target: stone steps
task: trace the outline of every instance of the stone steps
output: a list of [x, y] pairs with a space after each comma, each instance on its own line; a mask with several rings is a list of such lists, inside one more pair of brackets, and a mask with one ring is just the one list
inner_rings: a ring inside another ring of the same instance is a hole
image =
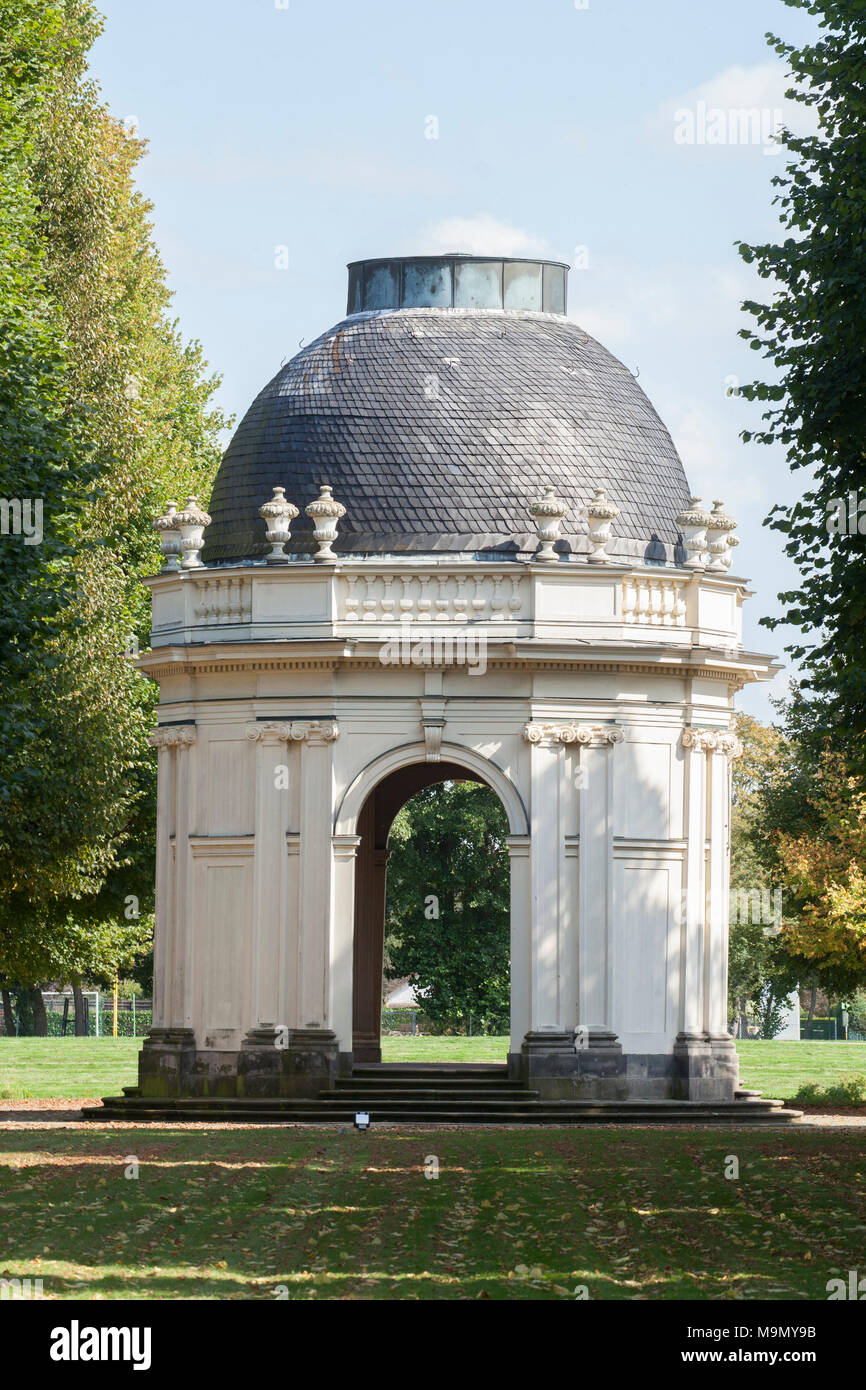
[[349, 1088], [348, 1093], [326, 1092], [320, 1099], [211, 1097], [158, 1099], [128, 1096], [106, 1099], [101, 1109], [86, 1107], [81, 1113], [86, 1120], [166, 1121], [179, 1120], [261, 1123], [311, 1122], [352, 1125], [357, 1111], [369, 1112], [372, 1124], [513, 1125], [643, 1124], [788, 1125], [801, 1118], [801, 1112], [785, 1109], [782, 1101], [750, 1099], [719, 1103], [670, 1101], [542, 1101], [529, 1094], [494, 1098], [488, 1095], [454, 1096], [444, 1099], [418, 1095], [396, 1098]]
[[509, 1076], [505, 1065], [434, 1064], [370, 1064], [355, 1066], [352, 1075], [338, 1078], [334, 1089], [320, 1091], [317, 1097], [141, 1097], [135, 1087], [125, 1087], [123, 1097], [108, 1098], [101, 1109], [86, 1108], [82, 1113], [86, 1119], [160, 1120], [268, 1123], [311, 1122], [352, 1125], [359, 1110], [370, 1114], [371, 1124], [508, 1125], [654, 1124], [787, 1125], [801, 1119], [801, 1112], [786, 1109], [782, 1100], [764, 1100], [759, 1092], [743, 1089], [729, 1102], [688, 1102], [676, 1100], [547, 1100]]

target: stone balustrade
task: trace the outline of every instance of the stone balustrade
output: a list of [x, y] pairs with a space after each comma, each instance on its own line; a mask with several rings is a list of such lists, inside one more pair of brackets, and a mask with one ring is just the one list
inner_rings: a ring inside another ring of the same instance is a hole
[[374, 567], [360, 573], [347, 572], [339, 583], [337, 599], [337, 620], [343, 623], [447, 623], [525, 621], [530, 617], [530, 577], [515, 566], [508, 572], [473, 572], [465, 567], [455, 571], [446, 569], [415, 572], [377, 573]]
[[168, 646], [179, 642], [322, 639], [344, 639], [362, 642], [384, 642], [400, 631], [472, 629], [494, 643], [516, 639], [557, 642], [566, 639], [627, 646], [663, 640], [670, 645], [736, 648], [741, 640], [741, 605], [746, 592], [744, 581], [720, 575], [654, 567], [595, 566], [421, 558], [341, 558], [327, 566], [308, 562], [165, 571], [147, 581], [153, 591], [153, 647]]
[[622, 619], [629, 624], [671, 627], [686, 627], [686, 592], [689, 581], [685, 578], [650, 575], [629, 575], [622, 578]]

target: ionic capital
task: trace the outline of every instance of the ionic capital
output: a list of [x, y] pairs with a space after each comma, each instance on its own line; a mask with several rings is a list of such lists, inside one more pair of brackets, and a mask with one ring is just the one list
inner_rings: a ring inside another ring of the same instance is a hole
[[325, 721], [302, 721], [284, 722], [262, 721], [247, 726], [245, 731], [247, 739], [257, 742], [275, 741], [280, 742], [295, 742], [308, 741], [312, 743], [324, 743], [336, 741], [338, 734], [338, 727], [335, 722]]
[[195, 743], [197, 736], [197, 730], [195, 724], [175, 727], [159, 727], [149, 735], [149, 743], [159, 749], [174, 747], [181, 749], [188, 747]]
[[718, 745], [720, 751], [726, 754], [729, 760], [733, 760], [742, 756], [744, 751], [744, 747], [740, 739], [734, 733], [728, 733], [720, 735]]
[[544, 744], [557, 743], [599, 747], [610, 746], [623, 742], [624, 736], [623, 731], [617, 727], [600, 725], [548, 724], [529, 722], [524, 726], [524, 739], [531, 744]]
[[705, 753], [715, 750], [718, 746], [719, 735], [717, 731], [687, 728], [682, 731], [682, 743], [683, 747], [698, 753]]
[[741, 756], [743, 752], [743, 744], [735, 734], [717, 731], [687, 728], [682, 731], [682, 746], [699, 753], [720, 752], [732, 760]]

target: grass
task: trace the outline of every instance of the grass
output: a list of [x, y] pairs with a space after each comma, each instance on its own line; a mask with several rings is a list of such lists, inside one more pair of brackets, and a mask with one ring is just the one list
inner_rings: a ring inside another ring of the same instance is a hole
[[[41, 1278], [47, 1299], [444, 1299], [569, 1300], [583, 1287], [591, 1299], [825, 1300], [827, 1280], [863, 1265], [866, 1180], [861, 1135], [852, 1131], [554, 1130], [338, 1131], [282, 1128], [119, 1130], [82, 1128], [0, 1130], [0, 1277]], [[439, 1179], [427, 1180], [433, 1154], [439, 1162]], [[734, 1155], [739, 1162], [739, 1178], [726, 1178]], [[139, 1164], [137, 1179], [126, 1177], [133, 1155]]]
[[[78, 1039], [0, 1038], [0, 1098], [79, 1098], [118, 1094], [123, 1085], [135, 1085], [139, 1041], [131, 1039]], [[738, 1041], [742, 1085], [762, 1091], [766, 1096], [788, 1099], [800, 1096], [802, 1103], [858, 1103], [850, 1078], [857, 1078], [866, 1086], [866, 1043], [807, 1043]], [[414, 1037], [384, 1037], [383, 1054], [384, 1061], [407, 1061], [504, 1062], [508, 1038]], [[808, 1087], [819, 1088], [810, 1094]]]
[[457, 1036], [409, 1036], [393, 1037], [383, 1036], [382, 1041], [383, 1062], [413, 1062], [505, 1063], [510, 1046], [510, 1039], [506, 1036], [461, 1037]]
[[137, 1084], [137, 1062], [141, 1041], [136, 1039], [90, 1038], [45, 1039], [41, 1038], [0, 1038], [0, 1098], [94, 1098], [110, 1094], [119, 1094], [121, 1086]]
[[[866, 1081], [866, 1043], [750, 1041], [737, 1041], [740, 1064], [741, 1083], [750, 1088], [761, 1090], [765, 1096], [797, 1100], [798, 1104], [824, 1103], [819, 1093], [826, 1088], [833, 1088], [853, 1077]], [[849, 1099], [843, 1102], [839, 1094], [835, 1103], [858, 1103]], [[806, 1088], [811, 1086], [819, 1089], [811, 1096]]]

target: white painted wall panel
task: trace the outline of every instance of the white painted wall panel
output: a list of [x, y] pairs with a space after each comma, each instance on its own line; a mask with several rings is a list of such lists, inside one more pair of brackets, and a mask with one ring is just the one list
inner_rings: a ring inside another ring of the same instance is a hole
[[204, 911], [200, 916], [197, 944], [202, 987], [202, 1025], [205, 1032], [214, 1029], [237, 1029], [241, 1027], [246, 975], [244, 955], [247, 948], [247, 925], [251, 906], [249, 865], [210, 865], [201, 866], [205, 881], [203, 899]]
[[665, 839], [670, 836], [671, 777], [672, 747], [670, 742], [641, 742], [625, 742], [616, 751], [616, 819], [614, 833], [632, 838]]
[[616, 1030], [629, 1039], [629, 1049], [639, 1051], [657, 1051], [676, 1030], [679, 978], [681, 860], [672, 856], [664, 860], [634, 857], [616, 859], [614, 877], [614, 1013]]
[[208, 794], [206, 800], [208, 819], [207, 834], [212, 835], [244, 835], [254, 833], [254, 796], [255, 762], [254, 745], [247, 739], [220, 739], [212, 737], [207, 742]]

